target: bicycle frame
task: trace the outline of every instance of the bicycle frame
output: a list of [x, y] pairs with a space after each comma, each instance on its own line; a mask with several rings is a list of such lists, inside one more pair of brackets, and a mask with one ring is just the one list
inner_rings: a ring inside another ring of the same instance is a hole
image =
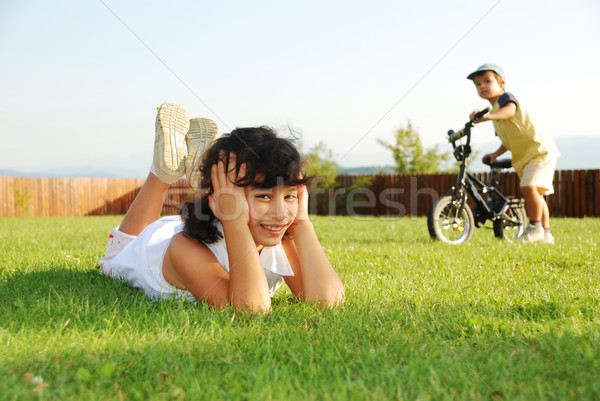
[[[484, 211], [487, 218], [491, 220], [494, 220], [502, 215], [509, 203], [509, 199], [499, 192], [496, 187], [497, 183], [495, 179], [496, 171], [492, 169], [492, 175], [488, 186], [470, 173], [466, 172], [464, 179], [467, 191], [477, 205], [479, 207]], [[487, 194], [487, 199], [484, 201], [482, 194]]]
[[[465, 124], [464, 128], [458, 132], [448, 131], [448, 139], [452, 144], [455, 158], [459, 161], [459, 170], [456, 184], [443, 196], [433, 203], [429, 210], [427, 222], [428, 230], [431, 237], [451, 244], [459, 244], [469, 241], [472, 237], [475, 228], [484, 227], [487, 220], [491, 220], [495, 237], [508, 240], [515, 240], [523, 233], [526, 222], [526, 214], [523, 198], [503, 195], [498, 189], [502, 172], [511, 167], [511, 160], [484, 160], [491, 168], [491, 176], [487, 184], [468, 171], [468, 159], [471, 154], [470, 140], [473, 123], [482, 117], [489, 109], [476, 114], [472, 120]], [[467, 202], [469, 196], [475, 202], [473, 210]], [[462, 138], [466, 140], [457, 145], [457, 141]]]
[[[468, 196], [472, 198], [476, 204], [483, 212], [485, 219], [495, 220], [501, 217], [508, 206], [512, 201], [499, 192], [496, 186], [500, 183], [496, 178], [497, 172], [505, 169], [492, 167], [492, 173], [489, 184], [486, 184], [467, 171], [467, 160], [471, 153], [471, 149], [470, 145], [472, 122], [468, 122], [463, 129], [458, 132], [448, 131], [449, 139], [453, 146], [455, 158], [461, 162], [456, 186], [452, 188], [447, 194], [461, 198], [461, 204], [458, 211], [459, 216], [462, 212]], [[456, 141], [466, 136], [466, 144], [456, 145]], [[487, 113], [488, 108], [480, 113], [476, 118], [477, 119]], [[487, 194], [487, 199], [483, 198], [482, 194]]]

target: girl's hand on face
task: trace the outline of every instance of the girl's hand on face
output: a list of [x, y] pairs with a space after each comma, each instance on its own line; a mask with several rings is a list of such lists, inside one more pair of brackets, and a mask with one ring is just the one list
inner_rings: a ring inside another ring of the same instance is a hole
[[298, 185], [298, 211], [294, 220], [293, 225], [297, 225], [303, 222], [309, 221], [308, 203], [309, 197], [308, 191], [306, 185], [302, 184], [303, 185]]
[[[246, 167], [245, 163], [240, 165], [239, 172], [236, 172], [236, 155], [230, 152], [228, 159], [223, 151], [221, 152], [219, 162], [211, 166], [211, 179], [213, 188], [213, 192], [209, 197], [209, 206], [217, 218], [223, 223], [235, 221], [241, 221], [246, 225], [249, 220], [248, 206], [244, 189], [234, 183], [246, 175]], [[227, 162], [227, 168], [224, 166]]]

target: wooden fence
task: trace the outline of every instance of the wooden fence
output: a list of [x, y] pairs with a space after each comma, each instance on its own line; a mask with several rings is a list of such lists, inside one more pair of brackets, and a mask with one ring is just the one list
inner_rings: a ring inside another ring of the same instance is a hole
[[[447, 192], [452, 186], [456, 185], [457, 174], [418, 174], [414, 175], [374, 175], [367, 191], [363, 191], [359, 188], [352, 188], [360, 176], [346, 175], [337, 177], [340, 188], [345, 188], [329, 198], [328, 202], [318, 202], [316, 214], [349, 214], [384, 216], [411, 215], [421, 216], [426, 215], [433, 201]], [[554, 194], [545, 197], [553, 217], [600, 217], [600, 170], [561, 170], [555, 172], [554, 183]], [[513, 172], [502, 175], [500, 184], [496, 186], [504, 195], [521, 196], [518, 176]], [[489, 182], [490, 173], [476, 173], [476, 177], [486, 183]], [[331, 198], [342, 198], [342, 202], [332, 203]], [[329, 210], [322, 210], [322, 203], [327, 203]], [[334, 213], [330, 209], [337, 207]], [[317, 194], [322, 197], [327, 194]]]
[[[78, 178], [30, 178], [0, 177], [0, 217], [15, 216], [70, 216], [124, 214], [137, 194], [144, 180], [140, 179]], [[315, 214], [338, 214], [388, 216], [425, 215], [433, 201], [447, 192], [456, 183], [456, 174], [441, 174], [437, 175], [373, 175], [366, 184], [364, 176], [348, 175], [337, 176], [338, 188], [330, 191], [312, 190], [310, 209]], [[573, 217], [595, 216], [600, 218], [600, 170], [562, 170], [555, 173], [555, 194], [546, 197], [552, 216]], [[183, 202], [193, 199], [194, 194], [187, 186], [185, 181], [181, 180], [171, 186], [167, 194], [163, 210], [164, 214], [176, 214]], [[519, 195], [518, 179], [515, 173], [506, 173], [499, 187], [500, 191], [507, 195]], [[480, 173], [475, 175], [486, 182], [490, 173]]]

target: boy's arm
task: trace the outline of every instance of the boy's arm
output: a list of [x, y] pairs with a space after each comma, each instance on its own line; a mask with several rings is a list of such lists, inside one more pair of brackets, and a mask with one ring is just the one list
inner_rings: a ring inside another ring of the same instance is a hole
[[499, 109], [491, 113], [487, 114], [480, 118], [474, 121], [475, 116], [478, 112], [477, 110], [470, 114], [470, 120], [476, 123], [493, 120], [506, 120], [512, 118], [515, 114], [517, 110], [518, 105], [516, 100], [512, 94], [507, 91], [496, 100], [490, 100], [493, 105], [497, 101], [499, 104]]
[[511, 118], [516, 114], [517, 106], [514, 102], [510, 102], [493, 113], [488, 113], [478, 120], [474, 122], [476, 123], [485, 121], [502, 120], [506, 120]]
[[484, 159], [489, 158], [489, 164], [493, 163], [496, 158], [503, 154], [508, 150], [504, 145], [500, 145], [500, 146], [495, 152], [487, 154], [482, 157], [482, 162], [485, 163]]

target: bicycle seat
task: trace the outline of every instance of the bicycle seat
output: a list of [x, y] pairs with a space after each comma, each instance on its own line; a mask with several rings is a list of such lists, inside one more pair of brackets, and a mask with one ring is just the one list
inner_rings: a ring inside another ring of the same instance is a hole
[[499, 159], [501, 160], [496, 159], [492, 164], [492, 168], [496, 168], [507, 169], [512, 167], [512, 160], [510, 159]]
[[507, 169], [511, 167], [512, 167], [512, 160], [508, 158], [502, 159], [496, 159], [491, 165], [489, 162], [490, 158], [485, 158], [483, 161], [484, 164], [488, 165], [492, 168], [503, 169]]

